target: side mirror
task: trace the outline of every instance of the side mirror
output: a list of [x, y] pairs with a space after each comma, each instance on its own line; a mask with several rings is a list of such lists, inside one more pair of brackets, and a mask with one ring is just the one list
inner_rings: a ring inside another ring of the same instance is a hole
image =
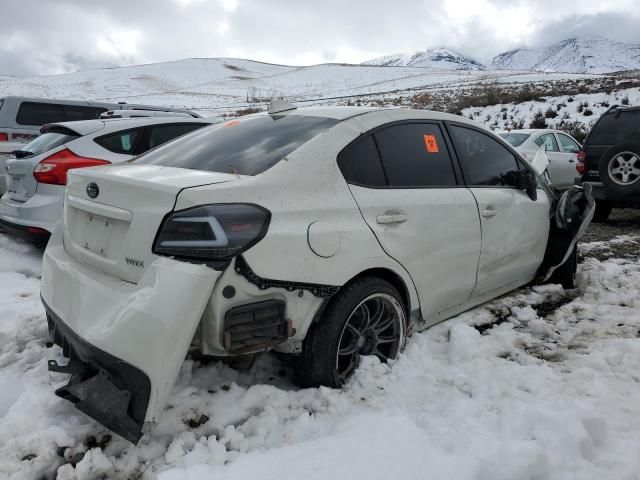
[[527, 169], [522, 169], [517, 171], [509, 171], [503, 176], [503, 180], [506, 185], [518, 188], [526, 192], [533, 202], [537, 200], [537, 180], [534, 173]]

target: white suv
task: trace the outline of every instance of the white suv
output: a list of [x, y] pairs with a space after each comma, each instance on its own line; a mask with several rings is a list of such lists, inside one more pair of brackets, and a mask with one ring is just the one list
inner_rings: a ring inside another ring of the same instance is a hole
[[63, 227], [54, 232], [43, 259], [42, 295], [52, 336], [71, 360], [66, 367], [50, 360], [50, 370], [72, 374], [70, 382], [55, 392], [127, 439], [137, 442], [145, 428], [157, 422], [187, 352], [226, 357], [273, 349], [292, 355], [301, 381], [308, 385], [340, 386], [356, 368], [361, 355], [375, 355], [383, 361], [397, 357], [409, 335], [538, 278], [545, 281], [551, 274], [570, 287], [575, 270], [575, 244], [594, 211], [587, 190], [573, 189], [558, 200], [541, 179], [503, 140], [464, 118], [436, 112], [353, 108], [303, 108], [281, 106], [270, 113], [245, 117], [198, 130], [142, 156], [130, 164], [69, 171]]

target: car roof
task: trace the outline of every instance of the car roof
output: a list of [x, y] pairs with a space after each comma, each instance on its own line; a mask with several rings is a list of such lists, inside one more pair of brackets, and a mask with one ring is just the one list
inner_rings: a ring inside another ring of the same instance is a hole
[[[415, 120], [424, 120], [447, 121], [462, 123], [488, 130], [485, 126], [461, 116], [438, 111], [397, 108], [365, 107], [339, 106], [335, 107], [300, 107], [274, 114], [275, 115], [290, 115], [313, 116], [332, 118], [340, 121], [362, 115], [378, 115], [386, 117], [386, 121]], [[258, 115], [263, 115], [267, 113], [255, 114]]]
[[198, 118], [180, 117], [142, 117], [138, 118], [127, 118], [99, 119], [85, 120], [69, 122], [61, 122], [44, 125], [41, 129], [42, 133], [54, 127], [57, 127], [70, 130], [82, 136], [101, 131], [105, 133], [150, 125], [157, 125], [169, 123], [198, 123], [211, 124], [216, 122], [214, 120]]
[[511, 130], [502, 130], [496, 131], [497, 134], [518, 133], [524, 134], [547, 133], [554, 133], [552, 132], [561, 133], [567, 133], [560, 130], [554, 129], [513, 129]]

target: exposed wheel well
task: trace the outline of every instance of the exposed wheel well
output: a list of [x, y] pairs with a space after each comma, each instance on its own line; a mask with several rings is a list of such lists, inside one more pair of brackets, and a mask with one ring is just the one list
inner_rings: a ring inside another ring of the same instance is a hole
[[394, 272], [385, 268], [374, 268], [363, 271], [346, 283], [348, 284], [364, 276], [374, 276], [382, 279], [386, 281], [396, 288], [402, 297], [403, 302], [407, 311], [407, 315], [410, 315], [413, 306], [411, 304], [409, 292], [402, 278]]

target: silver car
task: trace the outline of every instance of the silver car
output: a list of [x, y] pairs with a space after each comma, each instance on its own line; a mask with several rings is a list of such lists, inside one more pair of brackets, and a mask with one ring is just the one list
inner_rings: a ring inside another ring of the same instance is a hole
[[560, 189], [565, 189], [571, 187], [577, 174], [576, 168], [577, 160], [577, 154], [580, 150], [580, 144], [572, 137], [563, 131], [548, 129], [523, 129], [496, 132], [527, 159], [532, 160], [539, 148], [544, 147], [549, 161], [548, 171], [553, 187]]
[[131, 118], [54, 123], [42, 127], [40, 136], [24, 146], [6, 161], [7, 191], [0, 200], [0, 227], [39, 243], [46, 242], [62, 215], [65, 188], [67, 180], [67, 172], [71, 169], [93, 166], [120, 163], [182, 135], [210, 124], [209, 120], [194, 118], [170, 117], [152, 118]]

